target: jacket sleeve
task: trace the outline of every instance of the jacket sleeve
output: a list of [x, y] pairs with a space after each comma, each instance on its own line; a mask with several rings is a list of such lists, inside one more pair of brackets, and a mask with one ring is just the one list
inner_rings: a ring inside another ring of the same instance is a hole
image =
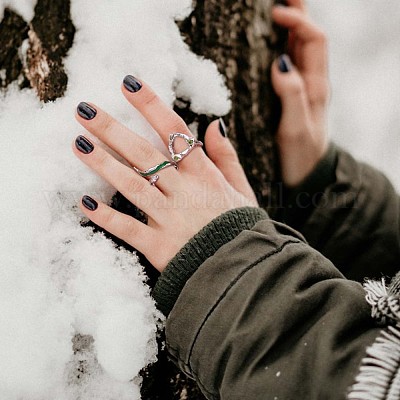
[[[326, 258], [306, 244], [301, 235], [282, 224], [266, 219], [257, 222], [253, 228], [241, 231], [235, 238], [220, 247], [188, 276], [177, 297], [167, 310], [166, 334], [167, 346], [172, 358], [186, 374], [195, 379], [208, 399], [261, 399], [293, 400], [304, 399], [345, 399], [355, 381], [367, 347], [371, 345], [380, 333], [370, 316], [370, 309], [365, 299], [365, 292], [360, 284], [346, 279]], [[163, 291], [156, 287], [154, 295], [158, 303], [163, 303]], [[208, 231], [208, 240], [217, 241], [216, 232]]]
[[280, 220], [299, 230], [305, 237], [310, 245], [327, 257], [347, 278], [362, 281], [366, 278], [379, 278], [383, 276], [394, 276], [399, 269], [400, 251], [400, 203], [399, 198], [392, 185], [384, 175], [369, 165], [357, 161], [347, 152], [332, 144], [327, 155], [302, 185], [285, 193], [286, 202]]

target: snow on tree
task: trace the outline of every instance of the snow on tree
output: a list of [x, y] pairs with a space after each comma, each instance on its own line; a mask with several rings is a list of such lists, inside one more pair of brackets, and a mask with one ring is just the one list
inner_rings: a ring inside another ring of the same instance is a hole
[[66, 1], [0, 0], [0, 83], [4, 89], [0, 98], [1, 193], [0, 270], [0, 365], [2, 372], [0, 383], [0, 397], [5, 400], [140, 399], [140, 371], [158, 358], [157, 329], [162, 320], [154, 305], [142, 266], [134, 252], [119, 246], [102, 232], [85, 223], [77, 205], [82, 195], [87, 193], [111, 203], [115, 190], [79, 162], [69, 149], [75, 137], [83, 132], [72, 116], [79, 101], [92, 101], [136, 132], [144, 136], [160, 149], [164, 146], [148, 123], [124, 99], [119, 89], [123, 76], [132, 74], [149, 83], [165, 102], [175, 107], [200, 137], [211, 117], [227, 115], [233, 106], [233, 112], [228, 116], [232, 140], [241, 145], [241, 157], [264, 206], [271, 191], [267, 183], [273, 175], [274, 159], [270, 134], [276, 121], [268, 92], [268, 66], [278, 42], [267, 16], [272, 1], [200, 1], [193, 5], [191, 0], [76, 0]]

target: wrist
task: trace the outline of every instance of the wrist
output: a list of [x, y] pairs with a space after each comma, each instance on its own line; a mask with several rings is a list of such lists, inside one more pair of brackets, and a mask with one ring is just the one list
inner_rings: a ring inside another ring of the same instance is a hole
[[231, 241], [244, 230], [251, 229], [258, 221], [268, 218], [268, 214], [261, 208], [249, 207], [244, 207], [228, 211], [213, 220], [193, 237], [175, 256], [169, 263], [159, 278], [153, 290], [152, 295], [156, 302], [159, 309], [166, 315], [171, 311], [183, 287], [204, 261], [213, 256], [219, 248]]

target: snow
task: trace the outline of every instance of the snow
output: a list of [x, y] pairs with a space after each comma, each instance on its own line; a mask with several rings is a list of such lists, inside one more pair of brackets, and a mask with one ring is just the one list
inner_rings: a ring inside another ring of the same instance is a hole
[[34, 8], [37, 0], [0, 0], [0, 21], [2, 20], [4, 13], [4, 9], [8, 7], [14, 11], [18, 12], [25, 20], [25, 21], [29, 21], [33, 18], [34, 14]]
[[[3, 228], [0, 232], [1, 265], [0, 270], [0, 368], [2, 372], [0, 383], [0, 398], [6, 400], [139, 399], [140, 379], [136, 377], [141, 369], [156, 358], [156, 328], [160, 317], [149, 294], [142, 269], [135, 255], [118, 248], [101, 234], [80, 226], [82, 215], [77, 206], [82, 194], [90, 194], [108, 202], [115, 191], [75, 158], [70, 147], [74, 138], [83, 131], [74, 118], [75, 107], [81, 101], [91, 101], [106, 110], [122, 122], [161, 148], [161, 141], [150, 126], [126, 101], [120, 92], [121, 79], [129, 73], [147, 81], [167, 103], [172, 105], [176, 93], [192, 102], [194, 111], [223, 115], [229, 111], [230, 105], [224, 81], [212, 63], [201, 59], [190, 52], [182, 40], [174, 19], [186, 17], [191, 9], [191, 0], [135, 0], [97, 1], [96, 6], [85, 0], [73, 0], [71, 12], [77, 31], [74, 44], [65, 62], [70, 84], [65, 97], [49, 104], [41, 104], [32, 90], [19, 91], [14, 85], [0, 98], [0, 178], [2, 183], [0, 220]], [[28, 20], [33, 16], [34, 1], [0, 1], [0, 14], [8, 4]], [[72, 340], [77, 333], [93, 337], [93, 345], [74, 354]], [[78, 374], [84, 364], [86, 373]]]
[[[127, 104], [118, 89], [125, 74], [132, 74], [149, 82], [167, 103], [172, 104], [176, 94], [190, 100], [194, 111], [223, 115], [229, 111], [230, 103], [224, 81], [211, 62], [199, 59], [186, 48], [174, 22], [175, 18], [183, 19], [190, 12], [191, 0], [134, 0], [96, 1], [96, 6], [86, 0], [72, 0], [72, 17], [77, 30], [74, 45], [65, 61], [69, 84], [66, 96], [50, 104], [41, 104], [31, 90], [20, 91], [12, 86], [0, 100], [0, 178], [2, 183], [0, 220], [3, 228], [0, 232], [0, 338], [0, 398], [6, 400], [139, 399], [139, 370], [156, 357], [156, 323], [160, 317], [155, 308], [136, 256], [116, 247], [102, 235], [79, 225], [82, 216], [76, 206], [82, 194], [94, 195], [108, 202], [115, 191], [72, 156], [70, 144], [82, 130], [73, 118], [74, 108], [81, 101], [90, 101], [105, 109], [125, 124], [161, 148], [160, 140], [140, 115]], [[399, 147], [400, 62], [399, 37], [400, 3], [396, 0], [386, 0], [382, 13], [382, 2], [375, 0], [338, 0], [334, 2], [309, 0], [311, 12], [328, 33], [330, 41], [332, 96], [329, 129], [333, 139], [361, 158], [381, 168], [400, 186], [400, 179], [396, 173], [400, 166]], [[32, 18], [35, 0], [0, 0], [0, 17], [7, 5], [17, 11], [28, 21]], [[94, 342], [88, 349], [74, 354], [71, 340], [77, 333], [93, 336]], [[84, 364], [87, 372], [77, 380], [77, 369]]]

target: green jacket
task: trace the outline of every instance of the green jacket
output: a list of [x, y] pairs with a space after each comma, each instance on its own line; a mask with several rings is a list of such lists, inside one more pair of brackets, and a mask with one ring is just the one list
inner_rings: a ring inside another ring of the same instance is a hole
[[399, 309], [399, 280], [394, 279], [389, 289], [383, 281], [366, 283], [367, 292], [358, 281], [394, 275], [398, 271], [400, 256], [399, 199], [389, 181], [380, 173], [369, 166], [357, 162], [348, 154], [332, 145], [326, 157], [302, 185], [286, 195], [286, 201], [279, 218], [297, 228], [301, 233], [280, 222], [274, 221], [261, 209], [245, 208], [229, 211], [213, 221], [188, 242], [169, 264], [159, 279], [153, 293], [159, 308], [166, 314], [166, 345], [172, 358], [186, 374], [195, 379], [207, 399], [245, 400], [380, 399], [400, 399], [400, 332], [397, 328]]

